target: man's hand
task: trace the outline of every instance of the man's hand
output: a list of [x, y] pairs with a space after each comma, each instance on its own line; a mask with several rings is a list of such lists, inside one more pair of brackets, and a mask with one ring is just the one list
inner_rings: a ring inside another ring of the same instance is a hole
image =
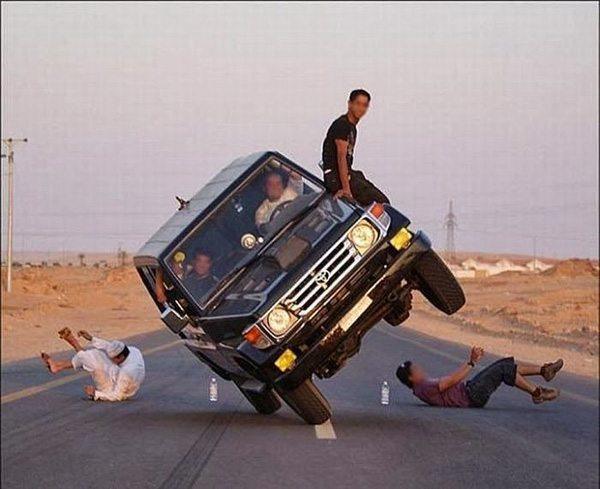
[[93, 340], [92, 339], [92, 335], [88, 332], [85, 330], [79, 330], [77, 334], [78, 334], [79, 337], [82, 337], [89, 341]]
[[340, 189], [335, 193], [334, 197], [337, 198], [345, 197], [346, 198], [353, 202], [355, 200], [350, 190]]
[[473, 346], [470, 353], [470, 361], [474, 363], [478, 363], [484, 355], [484, 351], [482, 347], [477, 346]]
[[84, 387], [84, 391], [87, 397], [92, 400], [94, 399], [95, 389], [95, 387], [91, 385], [85, 385]]

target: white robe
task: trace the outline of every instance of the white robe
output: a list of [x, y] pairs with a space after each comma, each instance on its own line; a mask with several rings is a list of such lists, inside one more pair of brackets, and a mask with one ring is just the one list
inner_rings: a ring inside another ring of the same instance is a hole
[[72, 362], [74, 369], [87, 371], [91, 374], [95, 387], [94, 400], [115, 401], [121, 401], [129, 398], [137, 393], [145, 377], [145, 366], [142, 354], [136, 347], [128, 346], [129, 354], [123, 363], [117, 365], [107, 356], [106, 351], [110, 346], [111, 342], [95, 337], [90, 341], [93, 348], [79, 352], [73, 357]]
[[303, 182], [301, 178], [294, 178], [290, 177], [289, 181], [280, 198], [274, 201], [267, 199], [264, 200], [257, 209], [255, 213], [255, 223], [257, 227], [268, 222], [269, 221], [274, 210], [281, 204], [296, 199], [303, 191]]

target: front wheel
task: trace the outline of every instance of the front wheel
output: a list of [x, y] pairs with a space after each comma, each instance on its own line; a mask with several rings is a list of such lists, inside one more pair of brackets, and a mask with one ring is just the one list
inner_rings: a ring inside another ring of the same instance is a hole
[[308, 379], [294, 389], [288, 390], [277, 390], [280, 396], [288, 406], [308, 424], [315, 425], [321, 424], [327, 421], [331, 416], [331, 409], [326, 399], [314, 384], [311, 379]]
[[433, 250], [429, 250], [422, 255], [416, 263], [413, 271], [417, 283], [417, 287], [426, 298], [438, 309], [448, 315], [452, 314], [459, 310], [465, 303], [465, 297], [461, 287], [452, 273], [443, 261]]
[[255, 409], [260, 414], [270, 415], [276, 412], [281, 407], [281, 403], [279, 399], [272, 389], [270, 389], [263, 393], [252, 392], [244, 389], [238, 385], [239, 390]]

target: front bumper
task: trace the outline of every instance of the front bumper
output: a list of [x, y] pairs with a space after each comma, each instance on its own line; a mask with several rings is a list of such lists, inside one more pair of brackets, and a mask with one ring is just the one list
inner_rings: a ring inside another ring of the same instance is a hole
[[[409, 245], [404, 249], [397, 251], [392, 247], [389, 240], [382, 242], [379, 247], [352, 276], [339, 286], [328, 302], [315, 313], [292, 339], [267, 350], [259, 350], [244, 342], [238, 348], [236, 353], [243, 355], [254, 366], [253, 375], [260, 378], [263, 382], [285, 389], [294, 388], [312, 375], [316, 369], [332, 355], [344, 340], [356, 333], [363, 327], [362, 319], [376, 314], [375, 309], [380, 306], [390, 292], [396, 288], [406, 276], [419, 256], [431, 248], [430, 240], [424, 233], [418, 232], [413, 237]], [[344, 324], [344, 328], [337, 327], [341, 320], [367, 295], [371, 304], [353, 319], [352, 324]], [[273, 363], [288, 349], [292, 350], [296, 357], [292, 368], [282, 373]]]

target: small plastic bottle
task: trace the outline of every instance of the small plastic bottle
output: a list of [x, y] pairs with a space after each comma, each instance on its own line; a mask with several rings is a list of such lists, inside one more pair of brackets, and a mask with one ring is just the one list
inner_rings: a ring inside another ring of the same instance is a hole
[[387, 381], [383, 381], [382, 385], [381, 386], [381, 404], [384, 405], [389, 405], [389, 398], [390, 390]]
[[218, 386], [216, 378], [212, 377], [210, 381], [209, 390], [209, 400], [212, 402], [217, 402], [218, 400]]

